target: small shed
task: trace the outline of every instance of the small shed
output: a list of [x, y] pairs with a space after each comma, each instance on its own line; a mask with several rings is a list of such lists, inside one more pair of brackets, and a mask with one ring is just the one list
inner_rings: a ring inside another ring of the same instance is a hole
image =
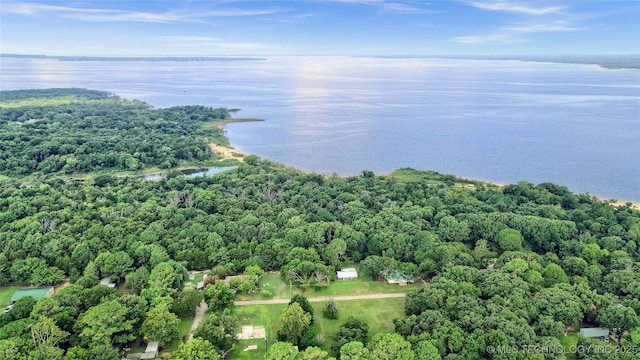
[[13, 295], [10, 300], [10, 304], [14, 303], [21, 298], [30, 296], [36, 300], [36, 301], [41, 299], [45, 297], [51, 297], [54, 293], [54, 287], [48, 287], [24, 288], [23, 288], [16, 291]]
[[100, 280], [100, 285], [104, 285], [109, 287], [110, 288], [115, 288], [116, 286], [116, 284], [110, 281], [112, 280], [108, 277], [106, 277]]
[[337, 271], [337, 278], [340, 280], [353, 280], [358, 278], [358, 276], [357, 272], [355, 268], [345, 268], [340, 271]]
[[198, 290], [200, 290], [204, 289], [204, 281], [199, 281], [196, 286], [197, 291]]
[[141, 355], [140, 359], [153, 359], [157, 357], [159, 346], [159, 342], [157, 341], [151, 341], [153, 342], [149, 342], [146, 348], [144, 353]]
[[580, 335], [586, 338], [590, 338], [603, 339], [606, 341], [610, 340], [609, 339], [609, 334], [610, 332], [608, 328], [603, 328], [598, 327], [594, 328], [584, 328], [580, 329]]

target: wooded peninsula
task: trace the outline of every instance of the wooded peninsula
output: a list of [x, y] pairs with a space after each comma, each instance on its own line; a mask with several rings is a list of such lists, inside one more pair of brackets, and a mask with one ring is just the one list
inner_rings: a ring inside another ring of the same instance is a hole
[[[618, 206], [552, 183], [522, 183], [500, 186], [425, 170], [401, 169], [385, 177], [365, 170], [359, 176], [343, 177], [307, 173], [252, 155], [223, 155], [215, 149], [230, 146], [219, 124], [232, 119], [229, 109], [191, 105], [156, 110], [144, 102], [125, 100], [106, 92], [80, 89], [0, 91], [0, 307], [0, 359], [110, 360], [123, 358], [212, 359], [377, 359], [616, 359], [631, 360], [640, 357], [640, 212], [629, 204]], [[212, 176], [187, 177], [179, 170], [232, 165], [237, 167]], [[160, 180], [145, 180], [141, 174], [161, 172]]]

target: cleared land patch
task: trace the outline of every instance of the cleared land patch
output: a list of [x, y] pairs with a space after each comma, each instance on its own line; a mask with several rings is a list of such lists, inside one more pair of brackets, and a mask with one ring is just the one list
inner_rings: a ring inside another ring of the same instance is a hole
[[[404, 317], [404, 306], [405, 298], [395, 298], [372, 299], [362, 300], [336, 300], [339, 316], [337, 320], [330, 320], [323, 317], [322, 312], [325, 302], [312, 302], [315, 314], [315, 321], [314, 325], [322, 342], [320, 346], [323, 350], [329, 351], [329, 347], [338, 330], [339, 326], [350, 316], [355, 316], [367, 322], [369, 326], [369, 338], [378, 333], [394, 331], [393, 319]], [[281, 327], [280, 318], [281, 314], [289, 302], [282, 304], [254, 305], [237, 307], [240, 326], [250, 325], [255, 326], [264, 326], [267, 343], [270, 345], [277, 341], [277, 331]], [[248, 341], [240, 341], [232, 353], [232, 358], [246, 359], [261, 355], [261, 350], [265, 345], [265, 340], [254, 340]], [[258, 350], [249, 352], [251, 354], [246, 354], [242, 351], [247, 345], [258, 344]]]

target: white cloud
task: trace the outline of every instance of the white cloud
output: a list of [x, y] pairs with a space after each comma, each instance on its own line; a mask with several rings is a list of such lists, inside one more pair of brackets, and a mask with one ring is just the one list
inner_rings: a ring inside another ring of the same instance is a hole
[[455, 41], [462, 44], [475, 45], [500, 44], [509, 44], [521, 42], [525, 40], [513, 36], [508, 34], [488, 34], [490, 35], [468, 36], [463, 36], [455, 37], [454, 40]]
[[527, 41], [522, 36], [523, 34], [545, 32], [560, 32], [584, 30], [584, 28], [576, 28], [563, 21], [559, 21], [549, 24], [537, 24], [514, 26], [502, 28], [491, 34], [485, 35], [476, 35], [455, 37], [454, 41], [464, 44], [507, 44]]
[[575, 31], [584, 30], [584, 28], [578, 28], [569, 26], [567, 23], [559, 21], [551, 24], [535, 24], [523, 26], [508, 27], [503, 30], [518, 32], [530, 33], [541, 32], [552, 32]]
[[291, 15], [293, 16], [282, 17], [274, 20], [276, 21], [290, 24], [302, 22], [309, 18], [317, 16], [319, 14], [313, 13], [306, 13], [308, 14]]
[[514, 3], [506, 1], [493, 1], [489, 2], [471, 2], [469, 5], [485, 10], [498, 11], [521, 13], [531, 15], [547, 15], [560, 13], [564, 8], [560, 6], [544, 6], [542, 7], [532, 4]]
[[[572, 25], [570, 21], [566, 21], [572, 16], [566, 10], [564, 6], [555, 5], [551, 6], [547, 4], [543, 5], [529, 1], [512, 2], [507, 0], [493, 0], [487, 1], [466, 2], [468, 5], [485, 10], [513, 13], [511, 17], [516, 18], [511, 20], [510, 24], [497, 27], [490, 33], [486, 35], [475, 35], [455, 37], [453, 40], [458, 43], [475, 45], [480, 44], [506, 44], [523, 42], [527, 41], [526, 34], [540, 33], [545, 32], [564, 32], [584, 30], [584, 28], [579, 28]], [[528, 20], [523, 20], [523, 15]]]
[[393, 12], [412, 13], [421, 13], [425, 14], [438, 13], [440, 12], [427, 9], [404, 3], [392, 2], [384, 2], [379, 5], [384, 10]]
[[403, 13], [424, 14], [439, 13], [441, 12], [428, 9], [427, 8], [415, 5], [416, 4], [424, 5], [424, 2], [417, 1], [406, 1], [396, 0], [392, 1], [382, 0], [319, 0], [323, 2], [329, 2], [353, 4], [365, 5], [377, 7], [383, 11]]
[[61, 17], [90, 22], [115, 22], [119, 21], [169, 23], [174, 22], [189, 22], [200, 21], [205, 18], [212, 17], [251, 16], [274, 14], [283, 11], [278, 9], [266, 9], [244, 10], [233, 9], [221, 10], [187, 11], [145, 12], [133, 11], [89, 8], [58, 6], [33, 3], [25, 3], [9, 2], [0, 7], [0, 12], [10, 14], [14, 14], [34, 16], [39, 15], [57, 15]]
[[160, 39], [164, 41], [179, 42], [212, 42], [217, 40], [216, 38], [205, 36], [179, 36], [175, 35], [177, 36], [162, 36]]

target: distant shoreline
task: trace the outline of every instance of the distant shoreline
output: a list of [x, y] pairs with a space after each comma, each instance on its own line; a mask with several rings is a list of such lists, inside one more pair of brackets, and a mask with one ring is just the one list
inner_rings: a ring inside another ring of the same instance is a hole
[[[640, 54], [624, 54], [620, 55], [541, 55], [503, 56], [497, 55], [493, 56], [487, 55], [468, 56], [462, 55], [400, 55], [380, 56], [372, 55], [362, 56], [354, 55], [349, 57], [403, 59], [443, 59], [466, 60], [501, 60], [561, 64], [593, 65], [602, 69], [613, 70], [640, 70]], [[46, 59], [62, 61], [127, 61], [150, 62], [172, 61], [177, 62], [205, 62], [228, 61], [267, 61], [269, 57], [235, 56], [112, 56], [55, 56], [35, 54], [0, 54], [0, 57], [13, 58], [40, 59]], [[290, 55], [293, 57], [306, 55]], [[325, 55], [329, 56], [341, 56], [339, 55]]]
[[0, 57], [12, 58], [45, 59], [63, 61], [130, 61], [153, 62], [171, 61], [176, 62], [194, 62], [227, 61], [263, 61], [268, 59], [260, 57], [219, 56], [112, 56], [57, 56], [41, 55], [19, 54], [0, 54]]

